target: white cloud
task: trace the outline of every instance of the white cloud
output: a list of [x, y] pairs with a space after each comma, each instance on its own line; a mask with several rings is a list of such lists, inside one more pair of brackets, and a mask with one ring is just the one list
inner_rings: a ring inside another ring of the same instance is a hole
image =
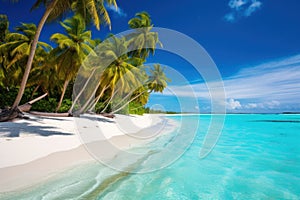
[[[229, 103], [234, 102], [238, 103], [233, 99], [238, 99], [242, 108], [247, 109], [272, 109], [289, 106], [293, 108], [298, 107], [300, 110], [299, 98], [300, 100], [300, 55], [290, 57], [274, 61], [266, 62], [259, 65], [242, 69], [235, 75], [223, 79], [227, 99], [229, 99]], [[211, 95], [207, 88], [207, 84], [203, 82], [201, 83], [196, 83], [185, 86], [169, 86], [169, 91], [172, 91], [172, 93], [165, 90], [164, 95], [171, 96], [177, 96], [195, 98], [206, 101], [211, 99]], [[210, 83], [213, 87], [214, 83]], [[214, 84], [219, 86], [220, 84]]]
[[224, 19], [229, 22], [234, 22], [238, 20], [239, 18], [243, 17], [247, 17], [251, 16], [254, 12], [261, 8], [262, 4], [262, 2], [258, 0], [230, 0], [228, 4], [231, 10], [229, 13], [224, 16]]
[[253, 2], [252, 0], [252, 4], [245, 10], [244, 15], [247, 16], [252, 16], [250, 15], [261, 7], [262, 3], [259, 1], [254, 0]]
[[234, 110], [242, 108], [242, 107], [239, 101], [235, 100], [231, 98], [232, 99], [229, 99], [226, 103], [226, 105], [227, 109], [232, 110]]
[[280, 103], [281, 102], [277, 101], [272, 100], [272, 101], [266, 103], [266, 104], [269, 109], [273, 109], [278, 107], [279, 105], [280, 107]]
[[119, 16], [120, 17], [125, 17], [128, 15], [123, 11], [124, 10], [119, 7], [116, 8], [115, 6], [111, 5], [106, 5], [106, 9], [113, 12]]
[[270, 101], [269, 101], [261, 103], [247, 103], [247, 104], [243, 106], [243, 108], [248, 109], [275, 109], [279, 108], [281, 104], [280, 103], [279, 101], [272, 100]]
[[246, 109], [253, 109], [260, 108], [264, 108], [263, 104], [251, 103], [249, 103], [244, 106]]
[[247, 4], [248, 0], [230, 0], [228, 4], [230, 8], [235, 9], [240, 9], [243, 5]]

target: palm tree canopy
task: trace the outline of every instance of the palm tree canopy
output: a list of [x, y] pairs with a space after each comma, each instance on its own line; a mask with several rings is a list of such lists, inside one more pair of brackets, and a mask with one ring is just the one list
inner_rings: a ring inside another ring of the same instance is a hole
[[137, 87], [141, 82], [140, 77], [141, 73], [140, 69], [136, 66], [134, 66], [132, 62], [131, 57], [128, 56], [127, 51], [127, 47], [128, 43], [127, 43], [125, 38], [118, 38], [113, 36], [103, 42], [97, 49], [97, 51], [104, 62], [109, 65], [105, 68], [100, 80], [103, 88], [106, 85], [110, 85], [113, 90], [117, 89], [114, 87], [120, 87], [121, 92], [129, 92], [133, 87]]
[[84, 20], [80, 15], [75, 15], [74, 17], [67, 19], [60, 24], [65, 28], [66, 34], [58, 33], [53, 34], [50, 39], [55, 42], [59, 46], [51, 52], [53, 56], [54, 60], [57, 64], [60, 72], [62, 72], [62, 75], [68, 77], [69, 80], [73, 78], [81, 64], [85, 58], [89, 53], [93, 51], [93, 48], [94, 42], [91, 38], [91, 31], [86, 31], [86, 28]]
[[151, 70], [150, 68], [150, 74], [148, 82], [148, 88], [150, 89], [151, 93], [152, 91], [157, 92], [163, 92], [163, 90], [167, 87], [167, 83], [171, 81], [169, 78], [167, 78], [164, 71], [166, 70], [159, 65], [160, 64], [155, 64]]
[[134, 29], [133, 33], [128, 35], [127, 37], [130, 43], [130, 47], [133, 51], [132, 55], [136, 57], [140, 57], [145, 59], [151, 52], [153, 55], [157, 44], [162, 45], [159, 40], [158, 37], [158, 33], [154, 32], [150, 32], [153, 26], [150, 16], [147, 12], [139, 12], [141, 13], [137, 13], [135, 18], [131, 19], [128, 23], [130, 28]]
[[90, 23], [92, 21], [98, 30], [100, 29], [100, 24], [104, 23], [110, 26], [111, 26], [111, 21], [108, 13], [105, 6], [109, 6], [114, 5], [117, 9], [117, 5], [116, 0], [37, 0], [33, 6], [32, 9], [38, 8], [40, 5], [44, 5], [46, 8], [50, 5], [55, 1], [57, 1], [53, 10], [49, 16], [47, 21], [52, 21], [58, 18], [62, 18], [67, 12], [71, 10], [80, 15], [85, 19], [86, 23]]
[[[6, 43], [0, 45], [0, 54], [4, 54], [6, 52], [10, 52], [8, 56], [9, 57], [10, 57], [9, 61], [8, 66], [9, 67], [18, 61], [19, 61], [24, 58], [25, 58], [29, 55], [32, 41], [36, 32], [36, 25], [31, 23], [31, 24], [22, 23], [21, 26], [17, 26], [15, 29], [19, 32], [8, 33], [6, 36]], [[37, 49], [41, 48], [46, 49], [44, 50], [49, 51], [53, 48], [48, 44], [40, 41], [39, 40]]]
[[146, 12], [140, 12], [135, 15], [135, 18], [132, 18], [128, 23], [130, 28], [135, 29], [140, 28], [153, 27], [152, 21], [149, 14]]
[[[0, 52], [2, 65], [1, 70], [2, 81], [3, 85], [17, 85], [20, 81], [24, 72], [24, 68], [26, 60], [30, 52], [30, 48], [36, 31], [36, 27], [35, 24], [30, 24], [22, 23], [21, 25], [16, 27], [15, 30], [18, 32], [7, 33], [4, 44], [0, 45]], [[37, 54], [34, 58], [34, 62], [33, 65], [39, 65], [44, 54], [42, 56], [41, 52], [49, 52], [53, 48], [49, 44], [38, 41]]]

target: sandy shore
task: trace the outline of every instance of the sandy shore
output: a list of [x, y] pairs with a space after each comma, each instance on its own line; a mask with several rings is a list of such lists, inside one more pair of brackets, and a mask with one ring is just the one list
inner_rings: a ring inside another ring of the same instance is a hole
[[[117, 154], [119, 150], [126, 149], [150, 141], [161, 134], [172, 130], [177, 126], [172, 121], [163, 119], [160, 115], [131, 116], [117, 115], [115, 119], [110, 119], [99, 116], [98, 117], [86, 115], [79, 118], [55, 118], [30, 116], [30, 120], [19, 120], [15, 122], [10, 122], [0, 123], [0, 188], [0, 192], [13, 191], [36, 184], [72, 166], [88, 162], [95, 161], [94, 157], [88, 152], [87, 148], [101, 147], [101, 158], [111, 159]], [[117, 148], [112, 149], [105, 146], [111, 144]]]

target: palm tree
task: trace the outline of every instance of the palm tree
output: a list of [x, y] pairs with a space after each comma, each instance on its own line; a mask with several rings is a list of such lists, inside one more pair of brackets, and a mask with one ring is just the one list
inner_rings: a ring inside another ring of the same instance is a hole
[[160, 64], [154, 64], [153, 69], [150, 69], [150, 74], [148, 82], [148, 87], [151, 93], [152, 92], [163, 92], [163, 90], [167, 87], [167, 83], [171, 81], [169, 78], [167, 78], [164, 72], [165, 69], [160, 66]]
[[139, 57], [145, 59], [151, 52], [153, 55], [157, 44], [162, 45], [159, 40], [158, 37], [158, 33], [154, 32], [150, 32], [153, 27], [153, 25], [150, 16], [147, 12], [140, 12], [135, 15], [136, 17], [131, 19], [128, 23], [130, 28], [136, 30], [134, 30], [135, 32], [127, 36], [130, 42], [130, 48], [135, 51], [133, 51], [132, 56]]
[[[21, 26], [17, 26], [15, 29], [19, 32], [12, 33], [8, 33], [6, 36], [6, 43], [0, 45], [0, 53], [9, 52], [8, 58], [8, 67], [23, 59], [27, 59], [29, 55], [30, 51], [30, 46], [32, 42], [37, 29], [35, 25], [36, 24], [30, 24], [22, 23]], [[43, 48], [47, 50], [47, 51], [51, 49], [51, 46], [46, 43], [39, 41], [38, 41], [37, 45], [38, 45], [37, 49]]]
[[[36, 31], [36, 26], [33, 24], [28, 24], [22, 23], [21, 26], [15, 27], [18, 32], [10, 33], [6, 34], [6, 40], [4, 44], [0, 45], [0, 54], [2, 58], [2, 66], [5, 71], [8, 80], [11, 85], [19, 85], [22, 78], [22, 75], [24, 71], [24, 66], [28, 57], [30, 50], [30, 46]], [[37, 51], [49, 51], [51, 48], [51, 46], [43, 42], [38, 41]]]
[[108, 13], [105, 6], [106, 3], [108, 6], [113, 5], [117, 10], [117, 5], [116, 0], [73, 0], [72, 6], [72, 10], [76, 13], [81, 15], [86, 21], [87, 24], [89, 24], [91, 20], [92, 20], [97, 29], [100, 30], [100, 24], [107, 24], [111, 30], [111, 21]]
[[98, 29], [100, 28], [100, 23], [99, 16], [102, 16], [104, 13], [104, 21], [110, 25], [110, 21], [106, 14], [106, 10], [104, 4], [106, 3], [110, 5], [114, 5], [117, 6], [115, 0], [105, 0], [100, 1], [90, 0], [76, 0], [78, 1], [72, 0], [37, 0], [34, 5], [33, 8], [39, 7], [42, 3], [46, 9], [39, 23], [32, 43], [31, 44], [30, 52], [24, 73], [18, 94], [12, 107], [12, 110], [15, 110], [19, 104], [23, 95], [32, 65], [36, 49], [40, 34], [44, 25], [47, 20], [50, 21], [56, 19], [61, 16], [68, 11], [73, 8], [73, 10], [83, 16], [88, 22], [89, 18], [87, 17], [91, 16], [91, 18]]
[[36, 56], [35, 63], [37, 64], [34, 64], [31, 73], [30, 71], [30, 76], [27, 83], [27, 86], [33, 86], [35, 87], [32, 93], [31, 99], [34, 95], [40, 88], [44, 93], [52, 94], [54, 93], [55, 89], [60, 81], [58, 78], [57, 73], [57, 67], [53, 62], [50, 56], [50, 52], [46, 51], [45, 51], [41, 49], [36, 52]]
[[52, 54], [54, 59], [57, 64], [58, 70], [58, 75], [64, 82], [61, 95], [56, 111], [58, 111], [60, 107], [64, 97], [67, 88], [69, 83], [75, 76], [78, 70], [86, 56], [93, 51], [92, 47], [94, 42], [91, 38], [91, 31], [86, 31], [86, 26], [83, 18], [79, 15], [75, 15], [74, 17], [67, 19], [61, 24], [65, 29], [66, 35], [60, 33], [56, 33], [51, 36], [51, 40], [58, 44], [58, 47], [53, 50]]
[[148, 78], [148, 81], [142, 86], [136, 89], [133, 93], [128, 101], [120, 107], [111, 112], [115, 113], [121, 110], [131, 102], [134, 101], [144, 105], [148, 102], [149, 94], [152, 92], [163, 92], [163, 90], [167, 87], [167, 83], [171, 81], [170, 79], [166, 77], [164, 70], [159, 64], [155, 64], [151, 70], [150, 68], [150, 74]]
[[[103, 95], [105, 90], [110, 91], [109, 99], [104, 110], [105, 110], [114, 98], [116, 94], [124, 94], [130, 92], [133, 88], [138, 86], [141, 82], [140, 78], [141, 73], [140, 69], [132, 64], [134, 63], [131, 57], [127, 53], [128, 48], [127, 47], [128, 44], [125, 38], [118, 38], [112, 35], [111, 37], [102, 42], [96, 49], [96, 53], [101, 61], [102, 69], [98, 84], [93, 92], [91, 92], [86, 96], [90, 97], [88, 99], [78, 112], [81, 113], [85, 110], [89, 109], [91, 105], [95, 105], [95, 102], [91, 102], [98, 88], [101, 88], [99, 94]], [[97, 99], [100, 99], [100, 97], [98, 95]]]

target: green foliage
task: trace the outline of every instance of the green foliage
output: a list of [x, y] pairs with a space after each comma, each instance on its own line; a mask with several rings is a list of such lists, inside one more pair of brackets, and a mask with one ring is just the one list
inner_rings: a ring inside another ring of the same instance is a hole
[[178, 114], [181, 112], [169, 111], [155, 110], [151, 109], [148, 107], [146, 108], [145, 109], [145, 113], [154, 114]]
[[72, 101], [69, 99], [64, 99], [60, 108], [58, 111], [59, 112], [63, 113], [68, 112], [72, 104]]
[[130, 102], [129, 105], [129, 114], [132, 114], [143, 115], [145, 112], [146, 111], [144, 107], [141, 103], [139, 103], [132, 101], [134, 102]]
[[[160, 44], [157, 33], [151, 31], [153, 25], [149, 14], [145, 12], [137, 13], [135, 17], [129, 21], [130, 28], [143, 28], [141, 29], [136, 29], [130, 34], [121, 38], [112, 36], [102, 42], [98, 39], [95, 40], [91, 39], [92, 32], [86, 29], [87, 20], [83, 17], [82, 11], [88, 9], [87, 16], [90, 20], [97, 21], [91, 7], [84, 7], [84, 2], [92, 2], [83, 0], [72, 4], [73, 0], [67, 7], [72, 5], [72, 8], [76, 15], [61, 22], [61, 24], [65, 30], [65, 34], [59, 33], [53, 34], [50, 39], [57, 45], [53, 50], [50, 45], [39, 41], [26, 87], [22, 100], [20, 104], [24, 103], [47, 92], [49, 96], [33, 104], [32, 110], [48, 112], [66, 112], [76, 107], [79, 111], [85, 111], [90, 109], [94, 102], [87, 102], [86, 106], [78, 102], [72, 102], [73, 86], [79, 67], [87, 65], [83, 62], [88, 55], [97, 55], [96, 64], [91, 67], [87, 67], [87, 73], [83, 75], [88, 77], [90, 72], [93, 70], [101, 71], [101, 75], [97, 81], [97, 88], [92, 88], [96, 95], [99, 101], [95, 106], [95, 111], [98, 113], [104, 110], [104, 112], [114, 112], [126, 114], [142, 114], [150, 110], [143, 107], [148, 101], [151, 92], [162, 92], [165, 88], [169, 80], [164, 73], [164, 68], [159, 65], [155, 65], [150, 71], [143, 65], [150, 53], [153, 54], [157, 44]], [[18, 93], [18, 86], [20, 85], [30, 50], [32, 41], [36, 33], [37, 29], [35, 24], [29, 24], [21, 23], [21, 25], [15, 28], [16, 32], [6, 34], [5, 41], [0, 38], [0, 107], [4, 107], [12, 105]], [[4, 16], [0, 15], [0, 32], [8, 27], [8, 22]], [[53, 12], [58, 10], [57, 9], [68, 1], [59, 1]], [[126, 52], [133, 46], [139, 47], [131, 52]], [[82, 93], [87, 100], [91, 92], [89, 93]], [[115, 0], [107, 0], [108, 4], [114, 4]], [[38, 0], [36, 6], [46, 3]], [[81, 88], [75, 93], [78, 94], [86, 88]], [[66, 10], [61, 10], [58, 16]], [[105, 17], [105, 11], [100, 14]], [[102, 65], [105, 65], [106, 69], [102, 69]], [[101, 64], [98, 63], [100, 58]], [[97, 46], [97, 50], [93, 49]], [[99, 56], [97, 51], [100, 51]]]
[[[13, 103], [18, 92], [18, 88], [16, 87], [10, 86], [12, 87], [0, 87], [0, 108], [10, 107]], [[30, 100], [33, 89], [31, 86], [30, 88], [26, 88], [22, 99], [21, 104], [23, 104], [29, 101]]]
[[154, 64], [153, 68], [151, 69], [150, 70], [150, 74], [148, 82], [148, 86], [150, 90], [156, 92], [160, 92], [162, 93], [164, 89], [165, 88], [167, 87], [167, 83], [171, 81], [171, 80], [167, 78], [164, 72], [165, 68], [163, 68], [159, 65], [161, 64]]
[[8, 88], [0, 87], [0, 108], [3, 108], [8, 107], [12, 105], [14, 100], [17, 93], [17, 92], [16, 88]]
[[0, 44], [5, 42], [5, 37], [8, 32], [9, 23], [8, 19], [6, 15], [0, 15]]
[[50, 98], [46, 99], [43, 99], [33, 104], [31, 110], [37, 111], [48, 112], [54, 112], [57, 105], [57, 102], [55, 98]]
[[105, 104], [102, 102], [97, 102], [95, 106], [95, 112], [99, 114], [105, 107]]

